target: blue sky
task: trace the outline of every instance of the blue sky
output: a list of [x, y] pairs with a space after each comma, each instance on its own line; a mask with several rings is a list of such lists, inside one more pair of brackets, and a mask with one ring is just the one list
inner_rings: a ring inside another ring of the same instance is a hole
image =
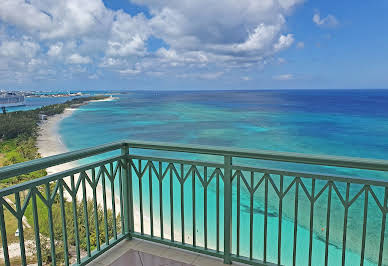
[[384, 0], [365, 1], [247, 0], [195, 0], [171, 0], [167, 1], [153, 0], [110, 1], [94, 0], [3, 0], [0, 6], [0, 88], [53, 89], [142, 89], [165, 90], [238, 89], [313, 89], [388, 88], [388, 20], [387, 16], [388, 2]]

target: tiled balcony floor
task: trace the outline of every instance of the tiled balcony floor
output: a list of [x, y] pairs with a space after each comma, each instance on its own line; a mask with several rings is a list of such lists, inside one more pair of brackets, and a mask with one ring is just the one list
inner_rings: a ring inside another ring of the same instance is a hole
[[[123, 241], [87, 265], [94, 266], [173, 266], [187, 266], [191, 265], [198, 266], [219, 266], [224, 265], [222, 259], [215, 258], [191, 252], [146, 241], [134, 239], [129, 241]], [[233, 265], [244, 265], [239, 263], [233, 263]]]

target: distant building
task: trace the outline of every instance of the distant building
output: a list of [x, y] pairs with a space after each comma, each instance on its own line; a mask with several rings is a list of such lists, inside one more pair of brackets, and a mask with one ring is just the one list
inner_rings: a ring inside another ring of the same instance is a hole
[[39, 115], [39, 120], [47, 120], [47, 115], [43, 114], [39, 114], [38, 117]]

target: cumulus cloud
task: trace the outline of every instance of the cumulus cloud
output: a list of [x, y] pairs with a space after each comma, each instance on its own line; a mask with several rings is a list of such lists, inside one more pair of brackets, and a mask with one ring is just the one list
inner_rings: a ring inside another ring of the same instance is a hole
[[67, 62], [71, 64], [87, 64], [91, 62], [91, 59], [87, 56], [82, 56], [76, 53], [71, 55], [67, 58]]
[[113, 22], [112, 27], [110, 39], [109, 38], [108, 43], [107, 54], [113, 56], [141, 55], [145, 54], [146, 50], [145, 44], [151, 33], [151, 29], [148, 25], [148, 22], [144, 15], [142, 14], [132, 17], [122, 11], [118, 11]]
[[59, 42], [50, 46], [48, 52], [46, 53], [50, 56], [59, 56], [61, 54], [63, 46], [63, 43]]
[[316, 12], [313, 17], [313, 19], [312, 19], [315, 24], [320, 27], [335, 27], [339, 25], [339, 22], [336, 17], [330, 14], [323, 18], [322, 19], [319, 12]]
[[34, 57], [40, 48], [39, 44], [36, 43], [28, 40], [23, 40], [25, 41], [3, 41], [0, 46], [0, 55], [6, 57], [21, 57], [30, 58]]

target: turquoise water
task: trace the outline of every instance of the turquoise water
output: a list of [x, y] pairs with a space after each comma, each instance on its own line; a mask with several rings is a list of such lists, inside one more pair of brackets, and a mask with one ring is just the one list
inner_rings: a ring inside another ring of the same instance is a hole
[[[388, 90], [349, 90], [335, 91], [329, 90], [291, 91], [283, 91], [224, 91], [190, 92], [132, 92], [120, 95], [118, 100], [109, 102], [96, 102], [80, 107], [71, 117], [64, 119], [60, 126], [60, 133], [67, 147], [73, 150], [124, 139], [145, 140], [259, 149], [317, 154], [338, 155], [371, 158], [386, 159], [388, 147]], [[349, 210], [347, 265], [358, 265], [360, 260], [359, 253], [361, 242], [363, 195]], [[340, 265], [341, 251], [343, 212], [338, 199], [333, 196], [330, 228], [329, 265]], [[282, 237], [282, 263], [289, 266], [292, 261], [293, 221], [294, 192], [292, 189], [285, 199]], [[366, 255], [365, 265], [374, 265], [378, 241], [371, 241], [380, 237], [381, 214], [374, 203], [369, 201]], [[326, 224], [326, 192], [317, 202], [314, 229], [315, 233], [313, 258], [316, 265], [323, 265], [325, 231], [321, 231]], [[307, 265], [309, 206], [308, 201], [299, 199], [297, 265]], [[349, 176], [360, 176], [375, 179], [384, 179], [388, 176], [382, 173], [323, 167], [299, 166], [265, 162], [244, 161], [244, 163], [267, 167], [285, 167], [292, 170], [318, 171], [323, 169], [327, 172]], [[269, 206], [272, 214], [268, 221], [268, 260], [277, 262], [277, 250], [278, 200], [270, 189], [269, 196]], [[263, 247], [263, 192], [260, 188], [254, 198], [254, 231], [256, 236], [261, 236], [254, 239], [254, 257], [261, 260]], [[249, 207], [249, 195], [242, 189], [241, 196], [241, 254], [246, 255], [248, 251]], [[203, 212], [199, 206], [203, 206], [203, 189], [197, 184], [197, 243], [203, 242]], [[185, 200], [187, 204], [185, 229], [191, 233], [191, 180], [185, 183]], [[208, 206], [208, 221], [215, 221], [215, 180], [209, 185]], [[209, 222], [209, 247], [215, 248], [215, 224]], [[174, 216], [180, 217], [179, 197], [174, 195]], [[165, 213], [169, 213], [169, 191], [165, 188], [166, 196], [163, 206]], [[194, 156], [190, 159], [218, 159], [207, 156]], [[143, 193], [148, 193], [148, 185], [145, 179], [143, 186]], [[382, 191], [376, 189], [375, 194], [381, 201]], [[135, 203], [138, 203], [138, 192], [135, 184]], [[175, 218], [175, 228], [180, 228], [179, 218]], [[338, 184], [340, 192], [344, 193], [344, 185]], [[144, 204], [146, 215], [149, 202], [145, 200]], [[165, 179], [163, 186], [167, 188], [169, 180]], [[355, 193], [360, 189], [355, 186], [351, 193]], [[167, 214], [165, 218], [167, 226], [170, 218]], [[388, 254], [383, 261], [388, 264]], [[303, 181], [310, 187], [308, 179]], [[154, 193], [158, 193], [156, 182]], [[234, 186], [234, 200], [237, 194]], [[178, 188], [178, 182], [174, 184], [174, 188]], [[156, 207], [153, 212], [159, 213]], [[181, 193], [179, 189], [173, 192]], [[236, 234], [234, 226], [234, 240]], [[154, 206], [159, 204], [156, 200]]]

